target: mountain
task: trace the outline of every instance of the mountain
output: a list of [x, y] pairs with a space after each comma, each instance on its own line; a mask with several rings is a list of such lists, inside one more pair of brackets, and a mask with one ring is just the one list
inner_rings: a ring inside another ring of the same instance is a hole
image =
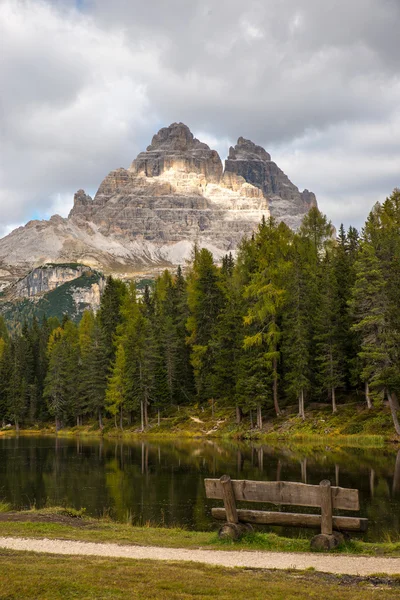
[[101, 273], [81, 264], [72, 264], [47, 264], [34, 269], [25, 276], [9, 286], [5, 291], [0, 294], [0, 313], [5, 319], [10, 329], [18, 329], [25, 321], [30, 322], [33, 316], [40, 320], [44, 317], [57, 317], [60, 321], [66, 313], [73, 321], [79, 321], [85, 309], [91, 308], [95, 311], [99, 308], [102, 293], [105, 286], [105, 278]]
[[102, 271], [128, 277], [183, 263], [189, 258], [194, 242], [210, 249], [218, 259], [227, 252], [235, 250], [244, 235], [250, 235], [263, 216], [274, 216], [294, 228], [298, 227], [304, 214], [317, 203], [314, 194], [305, 190], [302, 194], [272, 160], [270, 156], [263, 148], [244, 138], [239, 138], [237, 145], [229, 150], [229, 156], [224, 167], [217, 152], [195, 138], [186, 125], [174, 123], [156, 134], [147, 150], [139, 154], [128, 169], [120, 168], [110, 172], [103, 181], [93, 199], [81, 189], [75, 194], [73, 207], [67, 219], [56, 215], [47, 221], [32, 221], [0, 240], [0, 289], [27, 275], [34, 268], [47, 263], [81, 263]]

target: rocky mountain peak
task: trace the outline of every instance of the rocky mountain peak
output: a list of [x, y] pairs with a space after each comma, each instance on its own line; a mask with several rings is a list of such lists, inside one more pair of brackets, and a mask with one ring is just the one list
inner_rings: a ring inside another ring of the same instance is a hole
[[230, 147], [228, 160], [243, 160], [250, 161], [254, 160], [259, 161], [270, 161], [271, 157], [269, 153], [262, 147], [257, 145], [250, 140], [246, 139], [240, 136], [235, 147]]
[[153, 137], [152, 142], [145, 152], [141, 152], [133, 162], [129, 170], [136, 175], [143, 175], [147, 177], [156, 177], [161, 175], [166, 171], [173, 169], [177, 171], [189, 173], [196, 173], [205, 177], [208, 182], [216, 183], [220, 181], [223, 173], [223, 167], [222, 162], [217, 152], [195, 138], [189, 128], [182, 123], [173, 123], [169, 127], [163, 128]]
[[83, 189], [79, 189], [74, 195], [74, 206], [77, 205], [85, 206], [91, 202], [92, 198], [88, 195], [86, 193]]
[[195, 138], [188, 126], [182, 123], [173, 123], [168, 127], [162, 128], [158, 133], [154, 135], [151, 144], [146, 148], [149, 152], [158, 150], [167, 151], [176, 151], [189, 152], [192, 150], [210, 150], [209, 146]]

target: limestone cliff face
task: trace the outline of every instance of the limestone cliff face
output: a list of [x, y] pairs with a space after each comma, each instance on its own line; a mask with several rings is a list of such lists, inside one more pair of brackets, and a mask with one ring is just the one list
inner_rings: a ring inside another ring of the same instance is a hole
[[171, 169], [188, 173], [196, 173], [203, 176], [209, 183], [218, 183], [222, 177], [223, 171], [222, 162], [216, 150], [211, 150], [207, 144], [201, 142], [195, 138], [187, 126], [175, 123], [169, 127], [161, 129], [153, 138], [152, 143], [147, 148], [146, 152], [141, 152], [131, 165], [130, 171], [137, 175], [143, 174], [147, 177], [156, 177]]
[[48, 292], [53, 290], [67, 282], [71, 281], [80, 277], [83, 273], [88, 271], [88, 267], [81, 265], [71, 266], [61, 265], [44, 265], [43, 267], [34, 269], [26, 276], [15, 283], [9, 291], [8, 295], [14, 298], [31, 298]]
[[[151, 145], [135, 159], [129, 169], [119, 169], [110, 173], [101, 184], [93, 202], [82, 190], [77, 193], [69, 218], [83, 226], [89, 222], [94, 223], [103, 235], [170, 246], [187, 241], [221, 249], [219, 253], [234, 249], [244, 234], [251, 233], [263, 215], [269, 216], [268, 203], [261, 191], [235, 174], [225, 178], [221, 160], [217, 152], [197, 140], [184, 124], [173, 124], [168, 128], [164, 128], [154, 137]], [[168, 249], [164, 248], [160, 254], [169, 262]]]
[[268, 199], [271, 216], [286, 222], [290, 227], [297, 228], [300, 224], [302, 217], [313, 206], [317, 206], [315, 195], [307, 190], [301, 193], [280, 168], [271, 160], [271, 156], [261, 147], [248, 140], [240, 137], [236, 146], [230, 148], [225, 168], [227, 173], [234, 173], [240, 176], [263, 192], [264, 197]]
[[262, 218], [272, 215], [294, 227], [299, 225], [302, 217], [316, 201], [314, 194], [306, 190], [302, 193], [272, 161], [270, 155], [261, 147], [240, 137], [237, 145], [230, 149], [225, 169], [217, 152], [195, 138], [187, 126], [181, 123], [175, 123], [157, 133], [145, 152], [141, 152], [128, 169], [122, 168], [111, 171], [103, 181], [93, 199], [81, 189], [75, 195], [73, 208], [67, 220], [55, 215], [48, 221], [33, 221], [11, 233], [0, 241], [0, 267], [7, 276], [7, 282], [27, 273], [34, 267], [51, 262], [79, 262], [108, 273], [130, 276], [160, 268], [184, 263], [189, 258], [194, 243], [209, 248], [218, 260], [228, 251], [234, 252], [243, 236], [250, 235]]
[[106, 284], [104, 276], [99, 272], [91, 269], [84, 265], [74, 264], [48, 264], [34, 269], [24, 277], [8, 287], [0, 300], [0, 314], [4, 316], [8, 324], [13, 328], [21, 324], [25, 318], [28, 322], [34, 316], [40, 320], [44, 317], [57, 317], [60, 321], [66, 312], [72, 320], [79, 321], [84, 311], [90, 308], [96, 312], [100, 308], [101, 297]]

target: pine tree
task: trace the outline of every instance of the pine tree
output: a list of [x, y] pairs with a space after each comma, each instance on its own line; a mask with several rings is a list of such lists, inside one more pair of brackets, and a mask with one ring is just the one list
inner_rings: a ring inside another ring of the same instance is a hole
[[329, 253], [321, 265], [319, 280], [319, 301], [316, 307], [315, 322], [316, 360], [318, 370], [317, 380], [322, 390], [326, 391], [331, 398], [333, 414], [337, 411], [336, 390], [344, 386], [344, 372], [345, 356], [341, 345], [340, 330], [341, 319], [340, 302], [336, 277], [331, 255]]
[[79, 326], [80, 366], [80, 390], [84, 414], [88, 413], [95, 414], [98, 419], [100, 428], [104, 427], [103, 426], [102, 418], [105, 405], [105, 393], [107, 381], [108, 369], [108, 354], [104, 338], [104, 334], [99, 321], [91, 311], [85, 311]]
[[223, 297], [218, 270], [214, 263], [212, 254], [206, 248], [196, 252], [191, 273], [188, 278], [188, 303], [190, 314], [186, 325], [189, 333], [188, 342], [191, 348], [191, 362], [193, 366], [198, 396], [202, 400], [209, 399], [212, 395], [212, 369], [213, 359], [209, 345], [214, 332], [219, 314], [223, 306]]
[[304, 243], [301, 238], [296, 238], [292, 247], [291, 266], [287, 281], [287, 300], [282, 322], [282, 351], [285, 370], [285, 389], [289, 397], [297, 398], [299, 405], [299, 416], [305, 419], [305, 395], [311, 390], [311, 383], [310, 352], [312, 335], [310, 331], [309, 315], [307, 298], [308, 290]]
[[120, 342], [117, 346], [116, 355], [111, 376], [110, 376], [106, 390], [105, 403], [106, 409], [116, 418], [118, 414], [122, 415], [123, 406], [126, 401], [127, 394], [126, 371], [126, 357], [123, 343]]
[[[236, 398], [236, 390], [240, 357], [243, 352], [243, 328], [244, 304], [238, 280], [233, 275], [233, 265], [230, 269], [228, 258], [226, 273], [222, 273], [222, 287], [225, 297], [224, 306], [218, 317], [214, 333], [210, 343], [211, 354], [214, 358], [212, 370], [212, 389], [213, 403], [215, 398], [221, 399], [226, 405], [232, 403]], [[240, 405], [236, 406], [236, 419], [239, 423], [241, 419]]]
[[47, 400], [49, 412], [55, 419], [57, 431], [70, 415], [75, 418], [82, 415], [84, 408], [77, 384], [79, 365], [79, 353], [78, 334], [76, 326], [70, 320], [64, 320], [64, 326], [54, 330], [50, 336], [48, 344], [48, 356], [49, 364], [45, 382], [44, 396]]
[[8, 416], [8, 383], [10, 375], [11, 365], [10, 338], [3, 317], [0, 316], [0, 422], [4, 425], [5, 421]]
[[98, 315], [99, 321], [103, 332], [105, 343], [109, 353], [110, 360], [112, 360], [114, 353], [114, 346], [113, 344], [118, 325], [122, 322], [121, 312], [121, 308], [124, 297], [126, 294], [126, 286], [120, 281], [116, 280], [109, 276], [101, 299], [101, 303]]
[[372, 243], [366, 239], [361, 247], [359, 258], [356, 264], [356, 280], [352, 295], [351, 306], [355, 320], [353, 327], [355, 331], [360, 333], [361, 341], [361, 350], [359, 354], [363, 363], [362, 378], [368, 385], [372, 393], [376, 396], [381, 392], [387, 394], [391, 410], [396, 433], [400, 434], [400, 428], [392, 394], [397, 390], [399, 385], [398, 358], [398, 333], [391, 329], [389, 321], [389, 303], [386, 284], [380, 263]]

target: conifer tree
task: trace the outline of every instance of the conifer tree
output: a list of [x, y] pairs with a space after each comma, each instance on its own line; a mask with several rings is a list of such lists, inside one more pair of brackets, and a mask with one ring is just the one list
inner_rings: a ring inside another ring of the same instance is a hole
[[321, 265], [319, 280], [319, 301], [316, 307], [315, 318], [315, 331], [317, 375], [317, 380], [322, 390], [327, 392], [331, 400], [333, 413], [337, 412], [336, 393], [337, 388], [343, 387], [344, 381], [344, 372], [345, 356], [341, 345], [340, 332], [341, 314], [338, 287], [331, 254], [328, 254]]
[[107, 358], [108, 354], [104, 339], [104, 333], [102, 329], [98, 318], [95, 317], [92, 311], [85, 311], [79, 326], [80, 366], [80, 390], [84, 412], [93, 414], [97, 416], [100, 429], [103, 425], [103, 413], [105, 402], [105, 393], [107, 381], [108, 369], [108, 362]]
[[106, 390], [105, 403], [106, 409], [115, 417], [115, 424], [118, 413], [122, 416], [122, 408], [126, 400], [127, 395], [126, 372], [126, 357], [123, 343], [121, 341], [117, 346], [116, 355], [111, 376], [110, 376]]
[[378, 257], [371, 241], [364, 240], [356, 266], [356, 280], [353, 290], [351, 304], [355, 320], [353, 327], [355, 331], [360, 333], [361, 343], [360, 357], [363, 363], [362, 378], [367, 382], [372, 393], [376, 396], [381, 392], [387, 394], [391, 410], [396, 433], [400, 435], [400, 427], [392, 393], [397, 391], [399, 385], [398, 358], [398, 334], [391, 329], [389, 321], [389, 303], [386, 284]]
[[210, 343], [215, 329], [218, 317], [223, 305], [223, 295], [220, 283], [218, 269], [214, 263], [212, 254], [204, 248], [195, 252], [192, 270], [188, 277], [188, 303], [190, 314], [186, 325], [189, 333], [188, 342], [191, 348], [191, 362], [193, 366], [198, 396], [202, 400], [209, 399], [212, 395], [212, 367], [213, 361], [211, 353]]
[[121, 322], [121, 308], [124, 297], [126, 293], [126, 287], [121, 281], [116, 280], [109, 276], [101, 299], [101, 303], [98, 315], [101, 328], [102, 328], [105, 342], [111, 361], [114, 355], [114, 345], [113, 347], [114, 338], [118, 326]]
[[288, 274], [286, 291], [287, 297], [282, 323], [282, 351], [285, 368], [285, 389], [289, 397], [297, 398], [299, 406], [299, 416], [305, 419], [305, 395], [311, 390], [311, 370], [310, 366], [311, 340], [310, 326], [308, 310], [307, 294], [308, 294], [305, 245], [303, 239], [298, 237], [294, 241], [291, 252], [290, 270]]

